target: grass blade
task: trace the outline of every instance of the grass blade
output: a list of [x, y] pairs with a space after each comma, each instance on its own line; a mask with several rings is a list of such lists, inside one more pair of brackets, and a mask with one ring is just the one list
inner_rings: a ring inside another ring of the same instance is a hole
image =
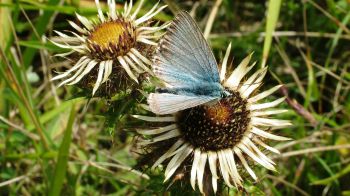
[[[37, 113], [33, 110], [36, 110], [30, 104], [28, 100], [28, 98], [25, 94], [14, 72], [13, 68], [7, 58], [2, 48], [0, 46], [0, 56], [2, 60], [4, 65], [6, 66], [9, 73], [8, 77], [10, 84], [14, 84], [11, 87], [13, 88], [12, 91], [16, 92], [21, 99], [25, 106], [40, 136], [45, 149], [49, 148], [45, 134], [44, 129], [38, 118], [38, 117]], [[0, 64], [1, 66], [0, 71], [2, 76], [3, 75], [6, 77], [5, 71], [2, 66], [2, 64]]]
[[[0, 7], [0, 20], [0, 24], [2, 28], [0, 31], [0, 34], [3, 36], [0, 36], [0, 46], [5, 49], [8, 48], [8, 41], [11, 37], [11, 32], [7, 29], [10, 29], [10, 21], [2, 19], [8, 17], [9, 17], [10, 13], [11, 13], [9, 8], [4, 7]], [[9, 0], [5, 0], [1, 2], [10, 3], [11, 1]]]
[[68, 162], [68, 159], [70, 144], [72, 140], [72, 135], [73, 125], [75, 118], [75, 109], [74, 104], [71, 109], [71, 110], [66, 130], [61, 144], [59, 150], [56, 166], [55, 168], [53, 181], [50, 190], [50, 194], [48, 194], [52, 196], [56, 196], [60, 195], [60, 194], [66, 174]]
[[346, 167], [338, 173], [332, 176], [325, 179], [319, 180], [312, 183], [312, 185], [326, 185], [332, 182], [349, 173], [350, 173], [350, 165], [349, 165]]
[[265, 35], [263, 50], [262, 62], [261, 67], [263, 67], [267, 64], [266, 63], [269, 53], [271, 46], [272, 40], [272, 36], [276, 26], [276, 24], [278, 20], [281, 4], [281, 0], [270, 0], [269, 3], [268, 7], [267, 20], [265, 32], [266, 37]]

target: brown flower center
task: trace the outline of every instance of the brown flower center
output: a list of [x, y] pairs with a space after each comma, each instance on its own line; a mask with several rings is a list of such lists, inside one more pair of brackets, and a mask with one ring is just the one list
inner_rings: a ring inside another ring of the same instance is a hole
[[199, 106], [179, 112], [177, 118], [178, 126], [185, 140], [195, 148], [199, 148], [203, 151], [215, 151], [225, 149], [232, 148], [240, 142], [248, 128], [250, 120], [249, 110], [247, 108], [247, 101], [241, 97], [238, 92], [231, 92], [231, 95], [213, 104], [207, 104]]
[[118, 19], [116, 20], [109, 21], [99, 24], [101, 25], [96, 26], [89, 36], [87, 40], [87, 44], [90, 50], [92, 51], [91, 54], [94, 57], [103, 60], [115, 59], [116, 57], [124, 55], [129, 52], [131, 48], [135, 46], [136, 40], [136, 36], [135, 29], [130, 22], [125, 21], [122, 19]]

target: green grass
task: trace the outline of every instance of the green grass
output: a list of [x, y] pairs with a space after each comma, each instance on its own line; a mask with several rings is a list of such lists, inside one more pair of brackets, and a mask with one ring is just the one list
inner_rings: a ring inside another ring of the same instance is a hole
[[[50, 37], [54, 36], [53, 30], [71, 29], [66, 20], [75, 20], [74, 12], [91, 17], [96, 16], [94, 1], [64, 1], [62, 5], [58, 0], [40, 1], [20, 1], [2, 0], [0, 4], [0, 45], [1, 49], [0, 64], [0, 195], [160, 195], [165, 191], [172, 195], [195, 194], [185, 180], [180, 193], [180, 185], [174, 184], [169, 190], [162, 182], [164, 178], [162, 172], [146, 170], [146, 175], [130, 169], [136, 166], [140, 150], [135, 148], [135, 127], [142, 127], [142, 123], [130, 117], [130, 114], [142, 113], [138, 103], [145, 103], [144, 97], [139, 93], [116, 96], [114, 100], [96, 99], [86, 99], [83, 92], [76, 87], [69, 86], [56, 89], [57, 83], [49, 80], [54, 74], [57, 68], [67, 65], [66, 61], [52, 56], [63, 51], [45, 40], [43, 36]], [[270, 154], [276, 163], [278, 173], [269, 172], [258, 166], [253, 168], [261, 180], [257, 183], [248, 178], [244, 185], [247, 193], [259, 195], [350, 195], [350, 131], [350, 96], [349, 92], [350, 82], [350, 6], [347, 0], [310, 1], [272, 0], [268, 3], [260, 1], [237, 1], [223, 0], [216, 14], [209, 39], [217, 59], [222, 59], [228, 44], [232, 43], [233, 64], [237, 65], [244, 57], [254, 51], [252, 59], [270, 67], [262, 89], [267, 89], [279, 83], [285, 84], [290, 102], [283, 103], [280, 107], [290, 110], [279, 118], [292, 120], [293, 127], [279, 130], [277, 134], [293, 138], [291, 142], [270, 142], [269, 144], [281, 150], [281, 155]], [[165, 22], [174, 16], [171, 10], [183, 9], [189, 11], [195, 6], [195, 17], [203, 31], [215, 1], [185, 1], [175, 0], [171, 7], [155, 18]], [[147, 1], [141, 13], [145, 13], [157, 1]], [[224, 189], [223, 194], [237, 193], [235, 189]], [[276, 93], [276, 97], [284, 96]]]
[[60, 195], [61, 191], [66, 175], [68, 163], [69, 155], [69, 151], [70, 145], [72, 141], [72, 135], [75, 118], [76, 118], [75, 113], [76, 113], [74, 105], [73, 105], [70, 113], [69, 118], [62, 142], [61, 142], [57, 158], [57, 162], [56, 164], [54, 173], [52, 183], [50, 187], [49, 195]]

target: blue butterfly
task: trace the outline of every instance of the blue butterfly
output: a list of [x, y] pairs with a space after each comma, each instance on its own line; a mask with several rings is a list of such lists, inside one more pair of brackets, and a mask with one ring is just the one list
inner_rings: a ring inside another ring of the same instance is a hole
[[187, 12], [181, 11], [175, 18], [167, 30], [167, 32], [160, 42], [156, 53], [154, 57], [153, 68], [155, 75], [165, 83], [165, 88], [159, 88], [156, 93], [151, 93], [148, 98], [148, 101], [151, 111], [157, 114], [170, 114], [216, 100], [218, 100], [222, 97], [227, 95], [228, 93], [220, 83], [220, 79], [217, 62], [209, 46], [197, 24]]

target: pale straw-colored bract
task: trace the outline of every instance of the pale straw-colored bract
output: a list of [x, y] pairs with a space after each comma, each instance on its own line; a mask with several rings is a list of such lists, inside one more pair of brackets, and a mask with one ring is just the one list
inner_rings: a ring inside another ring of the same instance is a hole
[[[150, 72], [149, 67], [152, 62], [135, 47], [135, 43], [142, 43], [146, 45], [157, 45], [157, 41], [161, 35], [159, 31], [167, 27], [168, 23], [161, 26], [147, 26], [152, 18], [167, 6], [158, 7], [158, 3], [154, 5], [152, 9], [138, 19], [137, 16], [145, 0], [141, 0], [132, 14], [133, 2], [125, 3], [124, 11], [121, 13], [116, 12], [116, 5], [115, 0], [108, 0], [108, 6], [109, 10], [107, 15], [103, 13], [99, 2], [100, 1], [96, 0], [96, 4], [98, 12], [98, 21], [90, 20], [83, 16], [76, 14], [78, 19], [83, 26], [82, 27], [71, 21], [68, 23], [79, 33], [71, 32], [72, 36], [56, 31], [60, 38], [52, 42], [59, 47], [72, 50], [66, 53], [56, 55], [58, 56], [65, 57], [75, 53], [80, 55], [79, 60], [68, 70], [52, 78], [52, 80], [64, 79], [58, 86], [76, 84], [94, 68], [98, 66], [98, 70], [97, 79], [93, 88], [92, 94], [94, 94], [101, 85], [107, 81], [112, 72], [113, 66], [122, 66], [130, 78], [138, 83], [137, 75], [144, 72]], [[97, 29], [103, 27], [104, 32], [100, 32], [94, 37], [89, 37], [93, 34], [96, 33]], [[108, 32], [113, 32], [109, 36]], [[114, 36], [116, 34], [120, 36]]]
[[[154, 129], [146, 130], [138, 130], [139, 134], [146, 135], [152, 139], [146, 139], [140, 143], [146, 146], [168, 141], [173, 142], [165, 153], [160, 155], [158, 159], [153, 165], [153, 169], [165, 162], [165, 181], [169, 180], [179, 168], [192, 164], [189, 173], [191, 186], [195, 189], [197, 183], [201, 193], [204, 193], [204, 175], [210, 175], [213, 192], [218, 190], [218, 179], [223, 180], [228, 187], [242, 187], [244, 179], [241, 174], [241, 170], [245, 169], [253, 179], [257, 181], [257, 176], [250, 166], [250, 161], [254, 161], [269, 170], [275, 171], [275, 163], [263, 153], [262, 148], [278, 154], [278, 150], [266, 144], [265, 139], [282, 141], [290, 139], [270, 133], [267, 129], [273, 128], [272, 130], [290, 125], [289, 121], [269, 118], [270, 115], [283, 113], [287, 110], [275, 109], [274, 107], [283, 102], [285, 98], [280, 98], [271, 102], [260, 102], [265, 98], [279, 89], [280, 85], [259, 93], [257, 92], [267, 71], [267, 67], [258, 70], [245, 80], [255, 64], [250, 65], [251, 55], [245, 58], [228, 77], [226, 73], [231, 44], [228, 47], [223, 60], [220, 73], [216, 62], [206, 41], [192, 18], [185, 12], [181, 12], [175, 18], [166, 35], [163, 39], [155, 56], [154, 73], [165, 82], [165, 88], [158, 92], [150, 94], [148, 98], [149, 105], [144, 105], [144, 108], [157, 114], [161, 114], [164, 116], [149, 116], [133, 115], [139, 119], [151, 122], [169, 123], [168, 125]], [[238, 103], [242, 105], [232, 107], [221, 106], [224, 101], [228, 103]], [[217, 111], [224, 111], [211, 118], [207, 117], [213, 109]], [[207, 92], [201, 88], [212, 89], [217, 92]], [[230, 138], [239, 139], [234, 142], [226, 140]], [[217, 127], [231, 127], [230, 129], [217, 129]], [[198, 140], [206, 140], [208, 144], [203, 144]], [[221, 139], [212, 142], [210, 138]], [[205, 168], [209, 168], [210, 172], [206, 174]], [[204, 111], [205, 115], [201, 113], [196, 111]]]

